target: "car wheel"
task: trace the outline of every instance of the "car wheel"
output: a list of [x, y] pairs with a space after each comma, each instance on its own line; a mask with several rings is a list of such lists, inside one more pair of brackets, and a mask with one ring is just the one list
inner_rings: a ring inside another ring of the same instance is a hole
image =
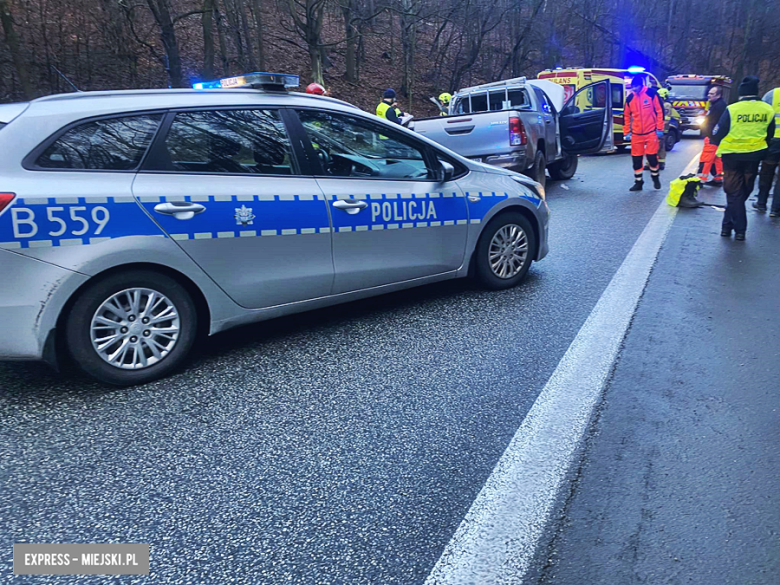
[[550, 175], [553, 180], [570, 180], [575, 174], [578, 167], [578, 157], [575, 155], [564, 154], [562, 159], [554, 163], [549, 166]]
[[546, 182], [546, 161], [543, 153], [537, 150], [533, 165], [526, 172], [527, 176], [544, 186]]
[[671, 152], [678, 141], [676, 132], [672, 130], [666, 135], [665, 140], [665, 148], [667, 152]]
[[479, 281], [488, 289], [497, 290], [510, 288], [520, 283], [525, 277], [529, 269], [536, 251], [535, 235], [529, 220], [520, 213], [510, 212], [500, 215], [489, 222], [481, 235], [475, 251], [475, 273]]
[[130, 270], [100, 279], [80, 293], [67, 318], [65, 329], [66, 340], [72, 358], [81, 369], [99, 381], [116, 386], [127, 386], [146, 383], [172, 373], [183, 363], [194, 343], [197, 331], [197, 310], [189, 293], [175, 279], [152, 271]]

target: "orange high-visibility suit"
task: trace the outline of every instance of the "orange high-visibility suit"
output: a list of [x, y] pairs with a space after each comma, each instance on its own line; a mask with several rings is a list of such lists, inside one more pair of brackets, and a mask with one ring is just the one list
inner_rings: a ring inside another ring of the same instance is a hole
[[631, 156], [654, 155], [658, 154], [659, 142], [656, 132], [664, 130], [664, 111], [655, 89], [650, 89], [643, 86], [640, 91], [629, 96], [624, 109], [625, 122], [623, 128], [623, 135], [631, 134]]

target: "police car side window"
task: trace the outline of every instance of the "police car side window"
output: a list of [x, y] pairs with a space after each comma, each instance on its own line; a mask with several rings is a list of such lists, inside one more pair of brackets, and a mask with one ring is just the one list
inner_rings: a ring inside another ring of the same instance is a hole
[[158, 161], [154, 164], [165, 168], [151, 168], [155, 170], [217, 174], [293, 175], [294, 171], [292, 151], [285, 127], [279, 113], [274, 110], [247, 109], [243, 110], [223, 110], [180, 112], [176, 114], [165, 141], [168, 160]]
[[426, 180], [435, 175], [427, 166], [422, 148], [381, 126], [355, 116], [310, 110], [298, 110], [299, 118], [326, 175], [340, 177], [375, 177], [383, 179], [407, 179]]
[[154, 136], [162, 116], [161, 114], [121, 117], [90, 121], [69, 129], [44, 150], [35, 163], [36, 168], [45, 169], [98, 170], [128, 171], [136, 169], [139, 165]]

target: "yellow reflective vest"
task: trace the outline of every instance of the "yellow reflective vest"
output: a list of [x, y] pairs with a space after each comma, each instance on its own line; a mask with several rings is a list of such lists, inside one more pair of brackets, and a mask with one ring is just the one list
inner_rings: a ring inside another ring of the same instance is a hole
[[[376, 111], [376, 115], [382, 118], [387, 119], [387, 111], [392, 107], [384, 101], [383, 101], [378, 104]], [[402, 112], [398, 108], [394, 108], [396, 114], [400, 119]]]
[[734, 103], [727, 107], [730, 118], [729, 132], [722, 140], [717, 152], [718, 155], [739, 153], [747, 153], [759, 151], [767, 148], [767, 130], [775, 114], [773, 107], [763, 101], [755, 100], [747, 100]]

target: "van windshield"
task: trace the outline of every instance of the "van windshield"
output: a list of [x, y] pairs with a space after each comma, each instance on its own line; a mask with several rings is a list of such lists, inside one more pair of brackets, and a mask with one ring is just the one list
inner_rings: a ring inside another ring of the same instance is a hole
[[695, 85], [687, 84], [671, 84], [670, 97], [675, 99], [690, 100], [706, 100], [709, 87], [707, 84], [699, 84]]

